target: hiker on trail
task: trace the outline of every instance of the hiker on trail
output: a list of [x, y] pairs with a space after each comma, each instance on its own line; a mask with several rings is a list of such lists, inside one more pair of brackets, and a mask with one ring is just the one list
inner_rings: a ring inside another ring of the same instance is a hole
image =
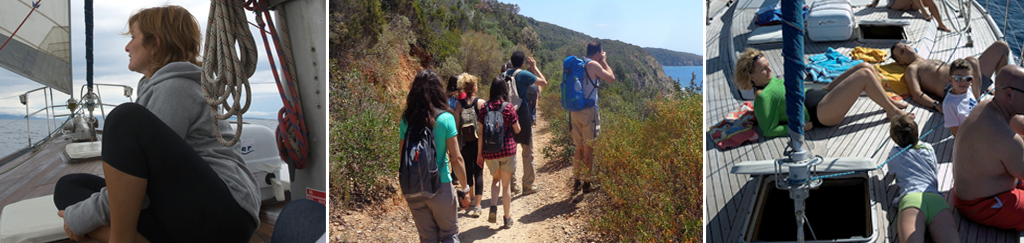
[[230, 147], [222, 146], [214, 133], [217, 128], [228, 141], [236, 135], [225, 121], [215, 128], [210, 125], [214, 119], [202, 91], [199, 62], [201, 36], [198, 22], [186, 9], [179, 6], [164, 6], [140, 10], [128, 19], [130, 40], [125, 48], [130, 58], [128, 69], [143, 74], [138, 84], [139, 96], [135, 102], [120, 105], [108, 114], [104, 127], [102, 155], [104, 177], [88, 174], [70, 174], [60, 178], [54, 188], [54, 204], [63, 220], [67, 237], [75, 241], [97, 240], [105, 242], [164, 241], [191, 242], [247, 242], [259, 224], [260, 192], [253, 174], [244, 164], [237, 144]]
[[466, 209], [466, 213], [473, 216], [479, 217], [482, 212], [481, 204], [483, 189], [483, 166], [477, 164], [477, 159], [479, 150], [478, 141], [479, 137], [478, 132], [482, 127], [479, 121], [478, 115], [483, 107], [485, 101], [477, 97], [479, 79], [475, 76], [465, 73], [458, 76], [458, 81], [464, 92], [466, 98], [460, 100], [462, 125], [459, 133], [460, 137], [460, 143], [465, 144], [461, 151], [463, 158], [465, 158], [465, 165], [468, 179], [467, 183], [474, 193], [472, 197], [472, 206]]
[[[886, 94], [876, 76], [871, 72], [865, 70], [853, 72], [848, 71], [822, 89], [805, 89], [804, 115], [805, 131], [817, 127], [838, 126], [863, 91], [886, 112], [888, 118], [892, 118], [907, 113], [901, 109], [908, 107], [906, 103], [892, 101]], [[768, 61], [762, 51], [748, 47], [740, 56], [737, 62], [733, 80], [738, 88], [747, 89], [756, 88], [757, 96], [753, 104], [757, 123], [765, 137], [776, 137], [788, 134], [784, 80], [773, 76]]]
[[[937, 29], [947, 32], [952, 31], [947, 27], [946, 27], [942, 21], [942, 17], [934, 0], [890, 0], [888, 8], [892, 10], [901, 11], [919, 10], [924, 20], [931, 21], [932, 17], [933, 14], [937, 23]], [[878, 0], [873, 0], [871, 4], [866, 5], [866, 7], [874, 7], [878, 5]], [[932, 13], [930, 15], [928, 11]]]
[[[448, 78], [446, 88], [447, 102], [450, 109], [454, 112], [456, 127], [461, 129], [463, 123], [461, 114], [463, 109], [459, 102], [465, 94], [462, 91], [459, 81], [459, 74], [453, 74]], [[468, 197], [460, 191], [456, 191], [459, 199], [459, 208], [464, 209], [468, 208], [468, 201], [462, 200]], [[460, 187], [461, 183], [453, 170], [450, 175], [453, 179], [451, 184], [456, 187]], [[458, 139], [460, 152], [465, 145], [465, 140]]]
[[[479, 113], [478, 118], [482, 125], [479, 131], [477, 164], [482, 167], [485, 163], [492, 177], [492, 185], [491, 189], [492, 195], [488, 221], [496, 224], [497, 204], [498, 193], [502, 192], [502, 202], [504, 213], [504, 228], [510, 228], [513, 223], [511, 216], [511, 203], [512, 195], [510, 183], [512, 175], [516, 169], [516, 144], [513, 137], [515, 133], [522, 132], [519, 117], [513, 105], [508, 102], [509, 94], [507, 82], [511, 82], [511, 76], [503, 80], [496, 80], [491, 86], [489, 99]], [[501, 186], [499, 190], [499, 181]]]
[[953, 173], [955, 183], [952, 190], [956, 209], [963, 217], [978, 223], [1005, 229], [1024, 230], [1024, 186], [1021, 182], [1024, 177], [1024, 140], [1009, 124], [1017, 115], [1024, 114], [1024, 68], [1018, 66], [1010, 65], [1001, 69], [995, 79], [994, 98], [980, 101], [970, 114], [960, 125], [953, 147]]
[[[575, 146], [573, 165], [575, 169], [573, 191], [580, 189], [585, 193], [589, 193], [594, 186], [594, 153], [592, 143], [600, 134], [600, 118], [598, 104], [598, 88], [597, 83], [602, 80], [609, 82], [615, 82], [615, 75], [607, 61], [607, 53], [603, 49], [600, 42], [596, 40], [588, 43], [586, 56], [589, 60], [585, 64], [586, 75], [580, 83], [581, 92], [585, 95], [585, 99], [593, 101], [593, 106], [576, 111], [570, 111], [570, 135]], [[580, 168], [580, 162], [586, 167], [587, 175], [582, 175]]]
[[[900, 64], [907, 66], [902, 82], [906, 85], [906, 93], [900, 95], [909, 94], [918, 105], [934, 109], [938, 112], [943, 112], [940, 100], [944, 98], [946, 93], [945, 89], [950, 85], [948, 81], [950, 75], [949, 66], [942, 60], [929, 60], [919, 56], [913, 48], [903, 43], [896, 43], [891, 48], [891, 56], [893, 60]], [[985, 93], [982, 80], [987, 80], [991, 75], [1007, 65], [1007, 58], [1010, 49], [1006, 43], [1001, 41], [997, 41], [991, 45], [977, 58], [972, 56], [965, 58], [971, 65], [973, 80], [972, 84], [980, 93]], [[849, 73], [861, 70], [867, 70], [878, 75], [874, 65], [858, 64], [845, 73]], [[898, 93], [903, 91], [893, 90]]]
[[912, 113], [898, 116], [891, 120], [890, 133], [891, 138], [896, 145], [890, 150], [889, 157], [893, 159], [888, 164], [889, 173], [895, 174], [896, 183], [900, 188], [899, 195], [892, 201], [893, 205], [898, 205], [899, 211], [896, 223], [900, 242], [924, 242], [926, 228], [935, 242], [960, 242], [952, 212], [944, 197], [938, 189], [938, 168], [935, 152], [931, 145], [918, 140], [919, 132], [917, 124]]
[[[524, 51], [515, 51], [509, 59], [513, 67], [505, 72], [505, 76], [512, 79], [511, 87], [515, 89], [509, 92], [518, 92], [518, 94], [509, 94], [510, 100], [517, 109], [517, 116], [527, 119], [520, 119], [523, 131], [519, 132], [515, 137], [515, 141], [522, 146], [522, 153], [524, 169], [522, 193], [527, 194], [539, 191], [539, 186], [535, 185], [535, 177], [533, 140], [532, 117], [533, 110], [527, 102], [527, 94], [530, 86], [535, 84], [541, 87], [545, 87], [547, 82], [544, 76], [540, 71], [533, 57], [526, 58]], [[518, 193], [520, 188], [513, 173], [512, 182], [513, 192]], [[524, 62], [529, 65], [529, 71], [523, 69]], [[522, 101], [517, 102], [516, 97], [521, 97]]]
[[[455, 178], [451, 177], [449, 171], [454, 170], [458, 178], [466, 178], [464, 163], [457, 141], [458, 129], [455, 118], [446, 101], [447, 97], [444, 92], [440, 78], [430, 69], [419, 72], [416, 76], [407, 97], [407, 106], [402, 115], [402, 120], [400, 124], [400, 144], [404, 155], [407, 146], [413, 146], [412, 141], [407, 141], [407, 133], [411, 127], [427, 127], [432, 130], [433, 138], [433, 143], [438, 174], [440, 178], [440, 187], [430, 198], [424, 201], [413, 202], [406, 198], [414, 221], [418, 231], [421, 242], [458, 242], [458, 229], [456, 196], [451, 183]], [[468, 185], [462, 185], [459, 190], [464, 192], [469, 190]]]

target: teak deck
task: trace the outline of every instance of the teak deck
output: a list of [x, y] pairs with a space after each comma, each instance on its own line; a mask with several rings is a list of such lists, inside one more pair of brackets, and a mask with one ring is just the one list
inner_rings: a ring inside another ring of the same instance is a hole
[[[65, 137], [59, 136], [43, 145], [35, 152], [29, 151], [20, 156], [15, 157], [18, 152], [1, 159], [0, 162], [6, 161], [13, 157], [14, 159], [7, 163], [0, 166], [0, 208], [12, 203], [27, 199], [53, 194], [53, 188], [57, 180], [64, 175], [76, 173], [87, 173], [103, 176], [102, 161], [96, 160], [74, 163], [68, 163], [69, 159], [64, 155], [63, 150], [66, 145], [72, 142]], [[260, 212], [261, 223], [249, 242], [270, 242], [275, 223], [282, 208], [290, 199], [283, 202], [264, 202]]]
[[[731, 166], [750, 160], [764, 160], [780, 158], [789, 141], [786, 137], [766, 139], [762, 137], [758, 142], [723, 151], [716, 148], [710, 139], [706, 139], [705, 190], [705, 238], [709, 242], [740, 242], [755, 188], [751, 176], [730, 174]], [[723, 119], [726, 113], [735, 110], [744, 100], [735, 95], [732, 80], [736, 57], [748, 46], [747, 41], [750, 32], [757, 27], [753, 22], [757, 8], [778, 2], [771, 0], [741, 0], [719, 12], [711, 12], [713, 18], [706, 27], [706, 91], [705, 131]], [[888, 135], [889, 124], [882, 109], [862, 94], [839, 126], [816, 128], [806, 134], [813, 152], [828, 157], [867, 157], [880, 164], [886, 160], [893, 144]], [[907, 42], [926, 58], [949, 62], [958, 58], [978, 55], [999, 38], [979, 8], [972, 7], [971, 19], [973, 47], [964, 47], [968, 34], [937, 32], [935, 22], [925, 22], [916, 11], [908, 12], [893, 11], [883, 7], [869, 8], [864, 7], [870, 0], [854, 0], [854, 13], [858, 21], [878, 19], [897, 19], [909, 21]], [[915, 114], [922, 134], [935, 128], [923, 141], [933, 144], [939, 161], [940, 189], [948, 201], [952, 202], [949, 191], [952, 186], [951, 159], [953, 138], [948, 129], [938, 126], [942, 121], [942, 115], [910, 101], [911, 106], [904, 110]], [[885, 178], [886, 168], [869, 173], [875, 188], [872, 208], [878, 212], [879, 242], [896, 242], [895, 229], [890, 223], [895, 220], [897, 209], [889, 204], [897, 191], [891, 178]], [[1018, 242], [1019, 233], [980, 225], [961, 218], [958, 213], [954, 212], [962, 242]], [[848, 41], [819, 43], [805, 39], [805, 56], [821, 54], [829, 47], [846, 54], [856, 46], [862, 46], [888, 50], [892, 43], [860, 43], [854, 38]], [[767, 44], [752, 46], [765, 51], [775, 76], [783, 77], [782, 44]], [[942, 6], [945, 24], [952, 29], [959, 29], [966, 23], [963, 17], [954, 18], [951, 7]], [[807, 5], [814, 1], [805, 0]]]

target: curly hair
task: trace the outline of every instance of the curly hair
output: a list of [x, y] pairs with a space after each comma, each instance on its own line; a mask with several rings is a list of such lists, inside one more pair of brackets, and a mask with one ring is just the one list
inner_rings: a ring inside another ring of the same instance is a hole
[[479, 78], [473, 75], [467, 73], [463, 73], [458, 76], [458, 83], [462, 88], [463, 92], [467, 94], [467, 97], [475, 94], [474, 89], [476, 88]]
[[434, 110], [442, 110], [454, 114], [447, 103], [447, 97], [444, 92], [442, 84], [436, 73], [429, 68], [418, 73], [415, 77], [407, 97], [406, 108], [403, 113], [402, 118], [409, 124], [426, 124], [431, 127], [435, 126], [436, 122], [435, 118], [437, 114]]
[[751, 48], [747, 48], [744, 52], [740, 54], [734, 69], [734, 75], [733, 80], [736, 85], [738, 89], [748, 90], [753, 88], [753, 82], [751, 78], [752, 67], [751, 63], [753, 62], [754, 57], [765, 54], [761, 51], [756, 49]]

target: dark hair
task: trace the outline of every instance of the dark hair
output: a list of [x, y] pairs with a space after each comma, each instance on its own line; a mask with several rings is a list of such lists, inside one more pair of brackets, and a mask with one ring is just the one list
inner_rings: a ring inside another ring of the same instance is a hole
[[593, 55], [602, 51], [601, 43], [599, 41], [595, 40], [594, 40], [587, 45], [587, 52], [586, 56], [589, 57]]
[[507, 77], [504, 79], [499, 78], [494, 80], [491, 85], [488, 102], [492, 102], [498, 100], [504, 101], [508, 101], [509, 93], [508, 82], [511, 82], [511, 77]]
[[421, 124], [425, 123], [432, 127], [436, 124], [435, 118], [436, 116], [435, 109], [443, 110], [453, 114], [455, 113], [449, 108], [440, 79], [434, 71], [427, 69], [418, 73], [415, 77], [407, 97], [406, 108], [403, 113], [402, 118], [409, 124]]
[[901, 148], [916, 144], [918, 143], [918, 126], [909, 113], [895, 117], [891, 120], [890, 131], [890, 135], [893, 141]]
[[968, 72], [972, 71], [972, 67], [968, 61], [964, 59], [958, 59], [953, 61], [950, 65], [949, 71], [949, 75], [953, 75], [954, 71], [957, 70], [967, 70]]
[[460, 89], [458, 81], [459, 75], [460, 74], [454, 74], [449, 77], [446, 87], [446, 91], [449, 96], [454, 96], [458, 95], [461, 89]]
[[510, 61], [508, 61], [502, 66], [501, 71], [501, 72], [505, 72], [510, 69], [513, 68], [512, 62]]
[[523, 62], [525, 61], [525, 53], [522, 51], [515, 51], [512, 55], [510, 59], [511, 62], [514, 68], [519, 68], [523, 66]]
[[890, 48], [890, 56], [894, 61], [899, 62], [899, 60], [897, 60], [895, 53], [895, 48], [902, 42], [895, 42]]

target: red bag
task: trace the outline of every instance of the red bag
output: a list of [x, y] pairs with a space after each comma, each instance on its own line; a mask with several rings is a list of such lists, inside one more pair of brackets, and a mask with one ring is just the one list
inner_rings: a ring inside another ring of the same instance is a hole
[[758, 140], [759, 136], [753, 128], [756, 122], [756, 118], [754, 114], [752, 102], [748, 101], [743, 103], [736, 111], [728, 113], [724, 119], [710, 129], [710, 135], [713, 141], [719, 148], [723, 150], [739, 146], [747, 142], [754, 142]]

